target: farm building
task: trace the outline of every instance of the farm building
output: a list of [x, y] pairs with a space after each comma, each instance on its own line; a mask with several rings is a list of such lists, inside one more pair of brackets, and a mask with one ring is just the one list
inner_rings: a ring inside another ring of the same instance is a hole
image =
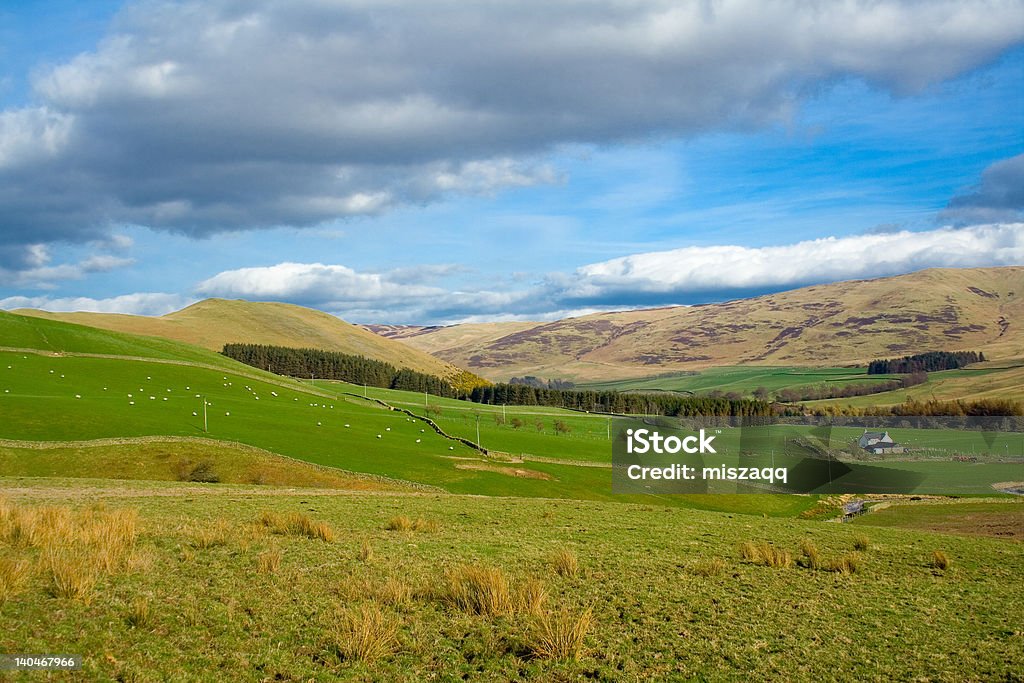
[[873, 454], [900, 453], [904, 452], [904, 448], [895, 442], [887, 432], [871, 432], [865, 431], [858, 441], [858, 445], [865, 450]]
[[892, 444], [895, 442], [887, 432], [873, 432], [865, 431], [859, 439], [858, 444], [861, 448], [867, 448], [870, 446], [877, 444]]

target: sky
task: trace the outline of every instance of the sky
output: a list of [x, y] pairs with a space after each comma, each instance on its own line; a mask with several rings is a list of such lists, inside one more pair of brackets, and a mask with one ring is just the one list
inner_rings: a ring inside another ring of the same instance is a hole
[[502, 320], [548, 320], [596, 311], [717, 301], [825, 282], [894, 275], [931, 267], [1024, 265], [1024, 0], [809, 2], [631, 0], [491, 0], [240, 0], [0, 2], [0, 306], [162, 315], [207, 297], [284, 301], [315, 307], [356, 323], [431, 324]]

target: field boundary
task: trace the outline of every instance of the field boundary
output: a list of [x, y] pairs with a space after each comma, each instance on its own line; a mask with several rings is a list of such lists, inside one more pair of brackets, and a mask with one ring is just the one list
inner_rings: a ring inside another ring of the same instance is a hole
[[430, 418], [416, 414], [407, 409], [395, 406], [375, 397], [361, 396], [357, 394], [349, 392], [342, 392], [342, 395], [350, 396], [361, 399], [365, 401], [374, 402], [393, 411], [397, 411], [415, 419], [423, 421], [431, 427], [436, 433], [444, 438], [461, 443], [479, 452], [484, 456], [488, 456], [491, 452], [487, 449], [469, 439], [448, 434]]

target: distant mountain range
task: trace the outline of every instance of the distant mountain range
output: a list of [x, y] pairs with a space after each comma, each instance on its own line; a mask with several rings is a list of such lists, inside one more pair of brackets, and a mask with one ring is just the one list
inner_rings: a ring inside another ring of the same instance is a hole
[[931, 350], [978, 350], [995, 360], [1024, 356], [1024, 267], [1011, 267], [962, 269], [929, 269], [902, 276], [811, 286], [775, 294], [708, 305], [668, 307], [591, 315], [545, 323], [533, 322], [489, 323], [433, 327], [380, 325], [366, 326], [373, 331], [497, 381], [524, 374], [581, 381], [630, 378], [716, 366], [745, 364], [815, 366], [862, 364], [872, 359], [906, 355]]

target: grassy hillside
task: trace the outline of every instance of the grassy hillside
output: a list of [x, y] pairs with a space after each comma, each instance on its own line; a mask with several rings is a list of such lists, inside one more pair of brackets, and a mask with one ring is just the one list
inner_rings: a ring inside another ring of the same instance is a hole
[[849, 405], [860, 407], [896, 405], [909, 399], [924, 400], [934, 399], [944, 401], [955, 400], [1007, 399], [1024, 402], [1024, 366], [1002, 367], [981, 364], [969, 368], [931, 373], [927, 382], [907, 389], [847, 399], [836, 399], [807, 402], [809, 406], [834, 404]]
[[861, 365], [874, 358], [900, 356], [927, 350], [978, 350], [995, 359], [1024, 357], [1024, 267], [968, 269], [931, 269], [897, 277], [814, 286], [771, 295], [716, 304], [589, 315], [510, 331], [498, 326], [474, 325], [463, 333], [462, 326], [432, 329], [401, 337], [404, 344], [436, 352], [439, 356], [496, 381], [523, 375], [590, 381], [604, 381], [659, 375], [674, 371], [738, 365], [807, 366]]
[[[349, 385], [311, 385], [257, 371], [207, 351], [176, 342], [133, 337], [60, 322], [5, 315], [0, 317], [0, 337], [46, 348], [46, 353], [0, 351], [0, 439], [58, 442], [165, 436], [207, 438], [252, 446], [318, 465], [439, 487], [454, 492], [535, 497], [624, 500], [611, 494], [607, 470], [576, 466], [569, 462], [530, 462], [508, 467], [485, 460], [476, 450], [436, 433], [428, 424], [365, 399], [343, 395], [358, 389]], [[809, 498], [782, 498], [760, 511], [770, 514], [793, 516], [815, 503]], [[129, 355], [118, 357], [96, 357], [54, 353], [55, 349], [74, 349], [84, 353], [108, 353], [120, 350]], [[607, 458], [608, 441], [586, 440], [587, 451]], [[724, 498], [692, 504], [734, 510], [737, 502]], [[187, 362], [190, 353], [199, 361], [213, 358], [224, 364], [215, 369]], [[665, 498], [666, 505], [690, 505], [686, 498]], [[750, 512], [758, 505], [753, 497], [740, 507]], [[208, 432], [204, 432], [203, 401], [207, 403]], [[553, 451], [570, 441], [562, 438], [552, 443]], [[407, 402], [419, 395], [399, 392]], [[138, 357], [149, 352], [162, 359]], [[99, 477], [104, 473], [97, 467], [90, 472]]]
[[241, 366], [217, 353], [201, 348], [168, 340], [102, 330], [91, 327], [42, 318], [31, 317], [0, 311], [0, 348], [15, 349], [34, 349], [55, 354], [66, 353], [120, 356], [184, 362], [221, 367], [241, 368]]
[[[611, 422], [607, 416], [547, 408], [487, 406], [405, 392], [359, 387], [336, 382], [301, 382], [256, 371], [204, 350], [163, 340], [152, 353], [170, 356], [220, 357], [221, 366], [138, 357], [151, 341], [50, 321], [0, 316], [0, 329], [40, 329], [35, 341], [51, 350], [58, 338], [79, 349], [122, 349], [128, 356], [94, 356], [0, 350], [0, 408], [6, 420], [0, 426], [0, 439], [58, 442], [151, 437], [201, 437], [248, 445], [321, 466], [435, 486], [451, 492], [534, 497], [627, 500], [610, 492]], [[991, 483], [1014, 480], [1013, 464], [938, 463], [925, 466], [927, 477], [916, 490], [931, 492], [974, 492], [987, 490]], [[723, 488], [730, 495], [662, 497], [665, 504], [787, 516], [793, 516], [814, 505], [814, 498], [733, 494], [733, 488]], [[895, 429], [894, 439], [947, 458], [959, 454], [1019, 455], [1021, 446], [1016, 441], [997, 438], [987, 450], [976, 433], [923, 431], [905, 434]], [[736, 458], [740, 450], [740, 430], [726, 430], [719, 438], [722, 458]], [[774, 433], [772, 448], [783, 452], [789, 437], [802, 435], [789, 428]], [[834, 447], [842, 447], [859, 435], [859, 430], [833, 430]], [[479, 443], [491, 452], [487, 457], [451, 436]], [[372, 399], [414, 412], [412, 417], [382, 405]], [[103, 474], [101, 467], [80, 471], [80, 475]], [[434, 421], [445, 434], [438, 434], [423, 417]], [[34, 339], [22, 333], [23, 344]]]
[[55, 313], [33, 310], [18, 310], [18, 314], [75, 323], [118, 332], [177, 340], [219, 352], [226, 343], [240, 342], [295, 347], [308, 347], [364, 356], [421, 372], [442, 376], [452, 376], [458, 369], [427, 354], [384, 338], [323, 312], [289, 304], [252, 302], [236, 300], [208, 299], [176, 312], [160, 317], [91, 313]]
[[235, 487], [209, 488], [197, 496], [194, 485], [5, 481], [10, 497], [0, 505], [0, 548], [5, 566], [23, 568], [0, 602], [0, 651], [82, 653], [84, 678], [92, 680], [224, 679], [229, 680], [693, 680], [794, 681], [849, 680], [1014, 680], [1024, 663], [1018, 607], [1024, 599], [1024, 545], [1004, 540], [949, 536], [922, 531], [784, 520], [741, 518], [726, 514], [648, 506], [435, 495], [275, 493], [261, 496]]
[[853, 522], [860, 525], [900, 528], [931, 531], [962, 535], [980, 535], [1009, 539], [1024, 540], [1024, 507], [1019, 500], [982, 501], [968, 499], [947, 501], [901, 501], [895, 504], [885, 503], [877, 505], [866, 514], [856, 517]]
[[118, 439], [63, 444], [0, 441], [0, 473], [9, 477], [45, 477], [104, 478], [135, 480], [267, 485], [358, 490], [414, 490], [398, 483], [317, 466], [252, 447], [209, 439], [156, 437], [152, 439]]

